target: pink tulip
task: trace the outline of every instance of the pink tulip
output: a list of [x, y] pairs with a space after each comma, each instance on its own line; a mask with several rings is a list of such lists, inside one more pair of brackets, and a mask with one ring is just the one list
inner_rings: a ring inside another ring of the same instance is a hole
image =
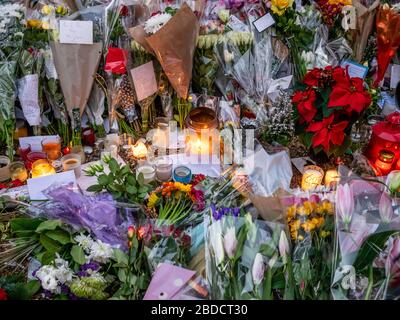
[[252, 270], [252, 275], [253, 281], [255, 285], [259, 285], [262, 281], [264, 277], [265, 267], [263, 259], [263, 256], [259, 253], [257, 253], [254, 260]]
[[226, 253], [228, 257], [232, 259], [234, 257], [236, 250], [236, 249], [238, 242], [236, 238], [236, 232], [234, 227], [230, 227], [232, 228], [229, 228], [224, 237], [223, 242], [224, 248]]
[[349, 185], [347, 183], [343, 185], [338, 185], [337, 191], [336, 194], [336, 210], [341, 219], [345, 226], [345, 229], [348, 230], [348, 227], [352, 219], [352, 216], [354, 212], [354, 199], [353, 192]]
[[282, 230], [280, 235], [279, 244], [279, 252], [282, 258], [284, 264], [286, 264], [287, 258], [287, 256], [289, 252], [289, 245], [288, 240], [284, 231]]
[[394, 213], [391, 199], [386, 193], [382, 193], [379, 204], [379, 212], [382, 222], [386, 224], [391, 222], [392, 218], [393, 220]]
[[391, 263], [390, 271], [392, 275], [396, 275], [400, 273], [400, 238], [398, 237], [396, 237], [393, 241], [393, 243], [389, 253], [389, 257], [388, 257]]

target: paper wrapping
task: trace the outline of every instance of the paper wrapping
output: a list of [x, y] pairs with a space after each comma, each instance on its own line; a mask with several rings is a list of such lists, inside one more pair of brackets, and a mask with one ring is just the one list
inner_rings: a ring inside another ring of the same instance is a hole
[[377, 46], [378, 50], [377, 54], [378, 70], [377, 77], [374, 83], [376, 87], [384, 77], [386, 71], [390, 61], [396, 53], [396, 51], [400, 44], [400, 14], [395, 12], [395, 10], [389, 8], [385, 5], [379, 7], [376, 20], [377, 38]]
[[357, 25], [356, 30], [352, 31], [353, 45], [353, 51], [356, 62], [361, 62], [367, 43], [370, 34], [373, 29], [376, 11], [379, 5], [380, 0], [375, 0], [372, 5], [367, 8], [358, 0], [353, 0], [352, 4], [356, 9], [357, 21]]
[[193, 12], [187, 4], [183, 4], [176, 14], [157, 32], [153, 35], [146, 37], [146, 34], [142, 26], [135, 27], [130, 29], [130, 33], [133, 38], [147, 50], [156, 56], [169, 80], [174, 89], [181, 98], [187, 98], [189, 86], [191, 80], [193, 64], [193, 60], [199, 29], [199, 23], [197, 18]]
[[90, 94], [96, 72], [100, 61], [102, 50], [102, 43], [95, 43], [91, 45], [73, 44], [62, 44], [55, 42], [50, 43], [57, 72], [59, 77], [67, 109], [71, 115], [73, 108], [79, 108], [81, 116], [84, 111]]

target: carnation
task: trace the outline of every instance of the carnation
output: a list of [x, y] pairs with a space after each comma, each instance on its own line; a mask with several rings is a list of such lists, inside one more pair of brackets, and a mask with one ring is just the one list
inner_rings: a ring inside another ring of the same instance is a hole
[[153, 16], [146, 21], [144, 27], [145, 31], [149, 34], [153, 34], [160, 30], [172, 17], [172, 15], [167, 13], [160, 13]]

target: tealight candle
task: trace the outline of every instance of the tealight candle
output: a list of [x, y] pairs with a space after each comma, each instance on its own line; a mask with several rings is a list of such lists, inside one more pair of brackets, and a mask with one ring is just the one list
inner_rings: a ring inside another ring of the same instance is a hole
[[145, 164], [137, 168], [136, 175], [138, 179], [139, 174], [142, 173], [144, 178], [144, 183], [147, 184], [155, 180], [155, 171], [154, 167], [148, 164]]
[[176, 167], [173, 174], [173, 178], [175, 182], [180, 182], [186, 184], [190, 183], [192, 176], [191, 170], [188, 167], [184, 166], [180, 166]]
[[32, 178], [51, 175], [56, 173], [55, 169], [53, 168], [49, 162], [45, 159], [39, 159], [32, 163], [32, 169], [31, 174]]
[[81, 157], [79, 154], [75, 154], [71, 153], [61, 158], [62, 166], [63, 166], [63, 170], [66, 171], [74, 170], [74, 171], [76, 178], [79, 178], [81, 175]]
[[311, 165], [312, 166], [308, 166], [304, 167], [304, 173], [303, 173], [301, 186], [303, 190], [312, 190], [321, 185], [323, 179], [324, 173], [324, 172], [321, 168], [317, 166]]
[[334, 187], [338, 182], [340, 178], [338, 171], [334, 169], [330, 169], [332, 170], [327, 170], [325, 174], [325, 186], [328, 187]]
[[25, 167], [25, 164], [22, 162], [15, 162], [10, 165], [11, 179], [12, 180], [19, 180], [22, 182], [23, 182], [28, 179], [28, 172]]
[[156, 179], [161, 182], [165, 182], [170, 180], [172, 176], [172, 168], [173, 164], [171, 160], [167, 158], [161, 158], [156, 161]]
[[132, 145], [132, 153], [135, 158], [138, 159], [146, 158], [148, 151], [146, 146], [142, 141], [138, 141], [133, 147]]
[[42, 143], [42, 151], [46, 153], [48, 158], [52, 160], [53, 160], [57, 159], [57, 155], [61, 152], [61, 140], [59, 137], [56, 137], [52, 138], [48, 138], [43, 140]]

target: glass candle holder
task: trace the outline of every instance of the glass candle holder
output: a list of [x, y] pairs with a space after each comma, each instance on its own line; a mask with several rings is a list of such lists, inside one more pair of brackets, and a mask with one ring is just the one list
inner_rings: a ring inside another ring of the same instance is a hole
[[65, 155], [65, 156], [61, 158], [63, 169], [64, 172], [67, 171], [73, 170], [77, 179], [78, 178], [81, 176], [81, 157], [79, 154], [75, 154], [71, 153], [72, 154]]
[[31, 174], [32, 178], [36, 178], [38, 177], [51, 175], [56, 173], [56, 171], [55, 170], [47, 160], [48, 159], [39, 159], [32, 163], [32, 169]]
[[324, 176], [324, 172], [320, 167], [313, 165], [309, 165], [311, 166], [305, 166], [304, 169], [304, 173], [303, 173], [301, 186], [303, 190], [307, 191], [308, 190], [312, 190], [321, 185]]
[[172, 171], [173, 163], [171, 159], [167, 158], [160, 158], [162, 159], [157, 159], [155, 163], [156, 169], [156, 177], [157, 181], [164, 182], [171, 180], [172, 176]]
[[27, 161], [27, 156], [31, 151], [31, 145], [29, 144], [25, 144], [27, 145], [20, 146], [18, 150], [19, 152], [19, 154], [22, 160], [25, 162]]
[[180, 182], [186, 184], [190, 183], [192, 176], [191, 170], [188, 167], [184, 166], [180, 166], [176, 167], [173, 173], [173, 178], [175, 182]]
[[4, 156], [0, 156], [0, 182], [8, 180], [10, 177], [10, 160], [8, 157]]
[[13, 162], [10, 166], [11, 180], [19, 180], [22, 182], [23, 182], [28, 179], [28, 172], [26, 168], [25, 169], [25, 164], [22, 162]]
[[47, 158], [49, 162], [55, 169], [57, 173], [61, 172], [63, 171], [63, 167], [62, 164], [61, 159], [63, 156], [62, 152], [59, 152], [55, 157], [57, 158], [55, 159]]
[[42, 146], [42, 151], [46, 153], [48, 158], [52, 160], [58, 159], [57, 158], [57, 156], [60, 151], [61, 153], [61, 139], [58, 137], [55, 137], [51, 138], [47, 138], [45, 139], [41, 142]]
[[147, 184], [155, 180], [155, 169], [152, 165], [145, 163], [137, 168], [136, 172], [136, 176], [138, 179], [139, 174], [142, 173], [144, 178], [144, 183]]
[[27, 154], [27, 159], [25, 163], [27, 169], [30, 170], [32, 169], [32, 164], [36, 161], [40, 159], [47, 159], [47, 155], [45, 154], [47, 153], [34, 151]]
[[62, 166], [63, 166], [63, 170], [66, 171], [74, 170], [75, 174], [75, 177], [78, 178], [81, 176], [81, 157], [79, 154], [71, 153], [61, 158]]
[[83, 144], [89, 146], [93, 147], [95, 143], [95, 133], [93, 129], [94, 128], [85, 128], [82, 132], [82, 140]]
[[333, 188], [335, 187], [340, 179], [340, 177], [338, 171], [334, 169], [329, 169], [331, 170], [327, 170], [325, 174], [325, 180], [324, 182], [326, 187]]

